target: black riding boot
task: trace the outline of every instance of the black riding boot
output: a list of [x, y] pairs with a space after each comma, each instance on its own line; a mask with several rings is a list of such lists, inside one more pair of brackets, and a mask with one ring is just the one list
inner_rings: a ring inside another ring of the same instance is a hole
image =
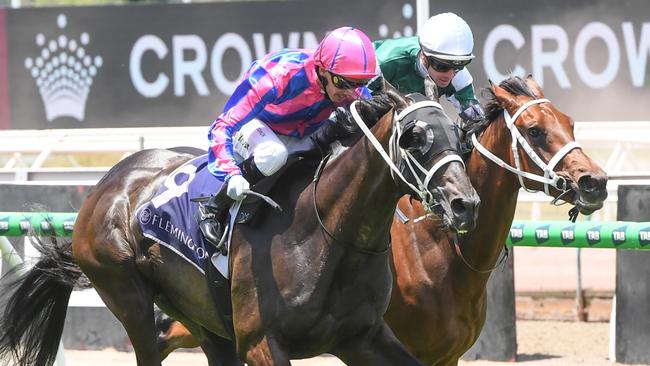
[[[211, 196], [209, 200], [201, 207], [199, 227], [205, 239], [212, 244], [224, 252], [225, 248], [219, 248], [219, 243], [224, 234], [228, 210], [234, 201], [227, 195], [227, 184], [224, 184], [216, 195]], [[242, 162], [239, 166], [243, 176], [252, 186], [265, 177], [259, 170], [252, 157]]]
[[207, 202], [199, 207], [199, 227], [205, 239], [210, 243], [219, 249], [219, 244], [224, 233], [226, 214], [230, 206], [233, 202], [231, 198], [227, 196], [227, 186], [225, 183], [216, 195], [211, 196]]

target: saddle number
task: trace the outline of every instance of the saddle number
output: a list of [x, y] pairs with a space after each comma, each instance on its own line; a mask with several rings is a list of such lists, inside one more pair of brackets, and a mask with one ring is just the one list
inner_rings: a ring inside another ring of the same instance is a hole
[[[155, 208], [158, 208], [166, 203], [173, 198], [176, 198], [187, 192], [190, 182], [195, 178], [197, 167], [191, 164], [187, 164], [177, 170], [165, 180], [164, 185], [167, 189], [167, 190], [154, 197], [151, 201]], [[179, 185], [176, 182], [176, 177], [181, 174], [187, 175], [187, 179]]]

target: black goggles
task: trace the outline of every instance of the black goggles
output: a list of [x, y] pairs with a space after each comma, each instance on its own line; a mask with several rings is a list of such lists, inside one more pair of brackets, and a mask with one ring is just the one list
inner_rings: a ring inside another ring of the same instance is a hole
[[369, 83], [370, 79], [362, 79], [353, 81], [345, 78], [341, 76], [330, 72], [332, 82], [335, 87], [339, 89], [354, 89], [365, 86]]
[[431, 56], [426, 56], [430, 67], [434, 70], [442, 73], [447, 72], [453, 69], [455, 73], [460, 71], [471, 62], [471, 59], [465, 60], [444, 60]]

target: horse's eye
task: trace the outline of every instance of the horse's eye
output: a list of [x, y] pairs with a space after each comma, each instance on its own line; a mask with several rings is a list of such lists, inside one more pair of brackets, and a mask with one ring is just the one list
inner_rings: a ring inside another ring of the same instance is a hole
[[528, 129], [528, 134], [529, 136], [534, 138], [538, 137], [542, 135], [542, 130], [536, 127], [533, 127]]

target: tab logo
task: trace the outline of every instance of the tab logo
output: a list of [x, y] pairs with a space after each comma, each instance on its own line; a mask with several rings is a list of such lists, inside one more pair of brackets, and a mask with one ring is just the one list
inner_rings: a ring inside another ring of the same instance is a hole
[[0, 219], [0, 233], [4, 234], [5, 233], [9, 230], [9, 218], [7, 217], [5, 218]]
[[524, 225], [522, 224], [511, 227], [510, 232], [510, 237], [511, 241], [513, 244], [523, 240], [524, 236]]
[[549, 240], [549, 225], [545, 225], [545, 226], [538, 227], [535, 231], [535, 237], [537, 244], [541, 244]]
[[587, 230], [586, 234], [587, 238], [587, 241], [590, 246], [592, 246], [599, 243], [601, 239], [601, 225], [600, 225], [598, 226], [597, 226]]
[[640, 228], [638, 237], [640, 245], [643, 246], [650, 244], [650, 227], [646, 227], [646, 228], [641, 229]]
[[571, 225], [567, 227], [566, 227], [561, 230], [561, 236], [560, 238], [562, 243], [565, 245], [569, 244], [575, 241], [575, 225]]
[[612, 238], [614, 245], [614, 246], [618, 246], [624, 244], [626, 240], [626, 234], [627, 226], [623, 226], [621, 227], [613, 230], [612, 233]]

